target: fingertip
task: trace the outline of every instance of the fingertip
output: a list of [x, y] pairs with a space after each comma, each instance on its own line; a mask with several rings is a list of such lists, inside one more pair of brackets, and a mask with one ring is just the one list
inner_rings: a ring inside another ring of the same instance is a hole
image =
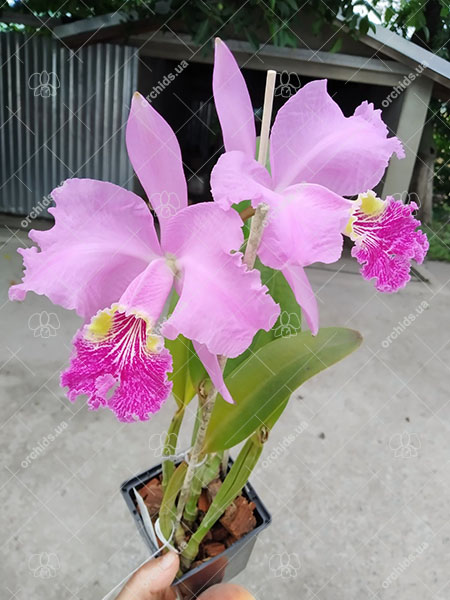
[[122, 592], [123, 596], [120, 596], [120, 600], [128, 600], [128, 598], [135, 600], [147, 600], [150, 592], [162, 592], [169, 588], [176, 576], [179, 566], [179, 558], [177, 554], [171, 551], [156, 559], [151, 559], [140, 568], [131, 578]]

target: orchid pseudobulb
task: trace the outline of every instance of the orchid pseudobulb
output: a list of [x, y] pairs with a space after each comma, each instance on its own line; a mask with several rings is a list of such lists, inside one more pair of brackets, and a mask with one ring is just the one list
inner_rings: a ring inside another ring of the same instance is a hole
[[[278, 317], [279, 308], [261, 284], [259, 272], [247, 270], [239, 250], [243, 243], [242, 223], [238, 214], [232, 211], [226, 214], [214, 203], [187, 206], [187, 190], [178, 142], [170, 127], [142, 96], [135, 93], [127, 125], [126, 141], [129, 157], [160, 222], [161, 240], [157, 235], [151, 213], [143, 200], [134, 194], [111, 183], [86, 179], [70, 179], [53, 192], [55, 225], [48, 231], [30, 231], [30, 238], [40, 246], [21, 250], [25, 267], [23, 282], [10, 288], [10, 299], [22, 301], [28, 291], [46, 295], [55, 303], [74, 310], [88, 321], [73, 340], [75, 349], [69, 369], [62, 375], [61, 383], [69, 388], [68, 396], [72, 401], [80, 394], [87, 394], [90, 408], [109, 407], [121, 421], [145, 420], [160, 407], [172, 389], [166, 374], [172, 369], [172, 360], [162, 338], [174, 339], [180, 334], [191, 339], [214, 384], [227, 401], [233, 401], [224, 383], [217, 356], [236, 357], [249, 346], [255, 333], [261, 328], [269, 330]], [[160, 327], [160, 336], [154, 329], [174, 288], [180, 297], [173, 311]]]
[[251, 200], [253, 208], [263, 201], [269, 206], [270, 212], [259, 250], [260, 260], [268, 266], [282, 271], [291, 287], [313, 334], [318, 332], [318, 310], [316, 300], [303, 268], [315, 262], [332, 263], [339, 259], [343, 245], [343, 233], [348, 235], [356, 242], [352, 253], [362, 265], [362, 275], [367, 279], [375, 278], [377, 290], [394, 292], [408, 282], [411, 258], [422, 263], [428, 247], [427, 237], [416, 229], [420, 223], [413, 218], [414, 203], [406, 206], [389, 198], [386, 202], [378, 200], [376, 212], [366, 212], [367, 204], [362, 195], [355, 201], [344, 198], [365, 193], [378, 184], [393, 153], [399, 158], [405, 157], [403, 147], [396, 137], [387, 137], [388, 131], [381, 118], [381, 112], [364, 101], [349, 119], [345, 117], [339, 107], [328, 94], [325, 80], [308, 83], [287, 101], [277, 114], [272, 129], [270, 143], [270, 172], [255, 160], [256, 135], [252, 107], [245, 81], [233, 56], [225, 44], [217, 39], [213, 79], [214, 98], [221, 125], [226, 152], [219, 159], [212, 172], [211, 183], [213, 198], [227, 212], [232, 205], [243, 200]]

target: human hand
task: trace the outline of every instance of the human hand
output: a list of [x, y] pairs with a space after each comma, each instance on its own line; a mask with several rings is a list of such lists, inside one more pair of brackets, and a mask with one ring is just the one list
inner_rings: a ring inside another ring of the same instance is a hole
[[[176, 600], [176, 596], [174, 590], [169, 587], [174, 580], [179, 567], [179, 559], [177, 554], [172, 551], [159, 558], [151, 560], [142, 566], [130, 579], [126, 584], [116, 600]], [[233, 584], [220, 584], [212, 587], [199, 596], [199, 600], [254, 600], [253, 596], [240, 586]]]

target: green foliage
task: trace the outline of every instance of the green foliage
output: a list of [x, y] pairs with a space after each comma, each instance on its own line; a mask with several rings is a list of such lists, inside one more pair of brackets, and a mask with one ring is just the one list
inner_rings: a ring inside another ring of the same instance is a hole
[[[58, 0], [28, 0], [26, 4], [22, 1], [17, 2], [14, 8], [18, 13], [24, 13], [29, 16], [31, 12], [43, 19], [53, 17], [68, 21], [102, 15], [118, 11], [124, 14], [128, 20], [149, 19], [156, 29], [173, 18], [184, 25], [197, 43], [201, 45], [206, 44], [214, 36], [225, 30], [231, 37], [235, 36], [247, 39], [256, 49], [260, 44], [260, 36], [256, 33], [261, 33], [264, 40], [270, 37], [270, 43], [278, 46], [297, 47], [301, 42], [294, 30], [296, 24], [301, 23], [302, 17], [306, 12], [314, 15], [314, 33], [318, 34], [324, 25], [333, 23], [338, 13], [342, 15], [347, 26], [354, 32], [360, 31], [366, 32], [372, 25], [367, 17], [362, 17], [354, 12], [354, 6], [370, 4], [364, 0], [329, 0], [325, 3], [321, 0], [250, 0], [246, 3], [220, 0], [213, 0], [206, 2], [202, 0], [148, 0], [129, 0], [124, 3], [120, 0], [104, 0], [88, 3], [72, 0], [62, 3]], [[42, 33], [49, 34], [47, 27], [40, 27]]]
[[449, 209], [448, 205], [450, 193], [450, 111], [448, 103], [441, 103], [437, 100], [433, 99], [430, 105], [430, 110], [427, 119], [433, 119], [433, 136], [436, 149], [436, 158], [434, 172], [434, 195], [433, 210], [438, 221], [446, 221], [449, 217]]
[[[429, 259], [450, 262], [450, 208], [446, 207], [441, 213], [442, 220], [433, 220], [431, 226], [423, 226], [423, 230], [427, 235], [430, 243], [430, 247], [427, 256]], [[443, 218], [445, 214], [447, 214], [447, 219]]]
[[[450, 10], [448, 0], [401, 0], [399, 4], [392, 3], [384, 12], [384, 22], [386, 26], [426, 49], [450, 61]], [[450, 117], [447, 103], [433, 99], [430, 106], [430, 112], [427, 118], [427, 122], [432, 122], [434, 139], [437, 151], [437, 159], [435, 163], [434, 196], [433, 202], [439, 220], [441, 220], [442, 205], [448, 205], [450, 193]], [[447, 254], [446, 245], [435, 236], [432, 240], [428, 257], [444, 260]], [[446, 239], [445, 226], [441, 237]]]
[[176, 511], [175, 506], [175, 502], [184, 480], [187, 469], [187, 463], [182, 462], [175, 470], [166, 487], [159, 513], [161, 531], [165, 538], [169, 539], [171, 535], [174, 518]]
[[224, 380], [236, 404], [231, 406], [219, 396], [215, 405], [205, 439], [204, 452], [220, 451], [232, 447], [245, 439], [262, 425], [267, 425], [267, 419], [271, 420], [274, 412], [279, 416], [292, 393], [305, 381], [321, 371], [337, 362], [355, 350], [361, 344], [361, 336], [357, 331], [341, 328], [325, 328], [320, 330], [317, 336], [313, 336], [308, 332], [302, 332], [293, 336], [273, 340], [259, 349]]
[[450, 14], [448, 0], [401, 0], [400, 3], [391, 3], [384, 11], [384, 24], [394, 31], [405, 37], [411, 37], [412, 41], [437, 54], [448, 60], [450, 56], [450, 38], [449, 34], [450, 22]]
[[165, 339], [165, 344], [172, 356], [173, 362], [173, 369], [169, 377], [173, 384], [172, 392], [178, 407], [188, 404], [196, 394], [199, 386], [206, 376], [206, 370], [195, 352], [191, 341], [180, 335], [174, 340]]

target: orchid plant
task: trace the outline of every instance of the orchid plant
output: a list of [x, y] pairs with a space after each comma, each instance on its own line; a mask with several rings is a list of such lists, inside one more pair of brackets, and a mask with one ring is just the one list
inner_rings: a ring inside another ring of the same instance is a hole
[[[183, 568], [188, 569], [204, 536], [242, 490], [259, 457], [269, 433], [287, 405], [292, 392], [308, 378], [348, 355], [360, 345], [360, 334], [347, 328], [320, 328], [317, 301], [303, 268], [315, 262], [332, 263], [341, 257], [344, 235], [354, 240], [352, 253], [361, 264], [363, 278], [374, 279], [377, 290], [390, 293], [407, 284], [412, 259], [422, 263], [429, 244], [413, 214], [417, 205], [377, 197], [371, 189], [378, 184], [393, 153], [400, 158], [405, 154], [400, 140], [389, 136], [379, 111], [365, 101], [348, 119], [328, 94], [325, 80], [305, 84], [278, 112], [271, 131], [269, 161], [266, 156], [272, 97], [267, 92], [259, 150], [251, 101], [242, 73], [227, 46], [217, 39], [213, 79], [214, 100], [222, 128], [225, 150], [212, 171], [211, 185], [214, 202], [188, 206], [187, 189], [179, 146], [173, 130], [140, 94], [134, 94], [126, 131], [128, 156], [159, 222], [159, 236], [148, 204], [132, 192], [111, 183], [87, 179], [70, 179], [52, 192], [54, 225], [49, 231], [30, 231], [30, 239], [38, 245], [21, 250], [25, 269], [22, 282], [10, 288], [10, 299], [23, 300], [29, 290], [47, 296], [51, 301], [82, 316], [85, 323], [75, 336], [72, 360], [60, 379], [71, 401], [85, 394], [90, 409], [109, 408], [123, 423], [149, 419], [172, 393], [176, 405], [163, 452], [163, 499], [160, 511], [161, 534], [180, 549]], [[176, 463], [178, 436], [186, 408], [195, 397], [199, 405], [191, 445], [184, 461]], [[192, 531], [202, 487], [221, 470], [223, 483], [200, 524]], [[305, 319], [308, 329], [286, 337], [278, 335], [286, 314]], [[228, 471], [227, 451], [240, 442], [246, 442]]]

